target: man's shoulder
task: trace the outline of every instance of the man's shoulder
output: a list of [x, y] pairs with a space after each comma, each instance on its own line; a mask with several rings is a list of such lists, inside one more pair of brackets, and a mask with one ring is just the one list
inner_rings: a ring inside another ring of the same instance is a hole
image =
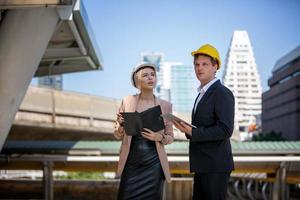
[[216, 94], [223, 95], [225, 94], [226, 95], [232, 96], [233, 98], [233, 94], [231, 90], [227, 87], [221, 83], [220, 83], [216, 89]]

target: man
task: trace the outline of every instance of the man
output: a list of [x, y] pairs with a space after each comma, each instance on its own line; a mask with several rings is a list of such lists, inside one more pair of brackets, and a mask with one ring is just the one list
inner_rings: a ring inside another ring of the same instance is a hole
[[194, 172], [193, 199], [196, 200], [200, 199], [211, 200], [221, 200], [226, 199], [227, 187], [231, 172], [234, 168], [233, 159], [231, 148], [230, 139], [233, 131], [234, 121], [234, 97], [231, 91], [220, 83], [220, 82], [215, 76], [217, 71], [220, 67], [221, 63], [218, 51], [211, 45], [207, 44], [202, 46], [197, 50], [191, 53], [194, 58], [194, 68], [197, 78], [200, 82], [199, 93], [195, 101], [192, 113], [192, 124], [198, 128], [192, 128], [183, 123], [179, 123], [173, 120], [173, 124], [182, 132], [186, 134], [186, 137], [190, 140], [189, 147], [190, 171]]

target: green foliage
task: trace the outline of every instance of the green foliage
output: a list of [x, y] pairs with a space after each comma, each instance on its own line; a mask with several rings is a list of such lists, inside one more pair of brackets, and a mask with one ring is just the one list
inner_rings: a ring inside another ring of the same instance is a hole
[[287, 140], [283, 137], [281, 132], [276, 132], [272, 130], [272, 131], [265, 133], [260, 133], [253, 135], [252, 140], [253, 141], [283, 141]]
[[78, 180], [101, 180], [105, 179], [105, 178], [102, 173], [96, 172], [68, 172], [67, 175], [65, 175], [54, 177], [57, 179], [61, 179]]

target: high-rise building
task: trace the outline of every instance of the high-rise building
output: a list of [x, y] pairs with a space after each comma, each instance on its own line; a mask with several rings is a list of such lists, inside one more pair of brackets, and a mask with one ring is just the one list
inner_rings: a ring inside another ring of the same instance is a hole
[[157, 67], [157, 82], [155, 94], [159, 97], [161, 97], [161, 94], [165, 92], [163, 91], [162, 90], [162, 74], [160, 68], [161, 62], [163, 62], [163, 57], [164, 57], [163, 53], [155, 52], [145, 52], [141, 54], [141, 62], [144, 63], [151, 63], [156, 65]]
[[49, 76], [39, 77], [38, 80], [38, 85], [41, 87], [47, 87], [59, 90], [62, 90], [63, 78], [63, 76], [61, 75], [51, 75]]
[[163, 62], [161, 64], [160, 71], [162, 80], [160, 80], [162, 84], [161, 86], [160, 97], [169, 101], [173, 104], [173, 111], [181, 113], [190, 113], [192, 109], [194, 101], [197, 91], [197, 82], [196, 78], [194, 74], [194, 68], [191, 66], [185, 65], [179, 62]]
[[223, 76], [223, 81], [224, 85], [228, 87], [233, 93], [235, 97], [235, 129], [239, 131], [242, 139], [247, 138], [248, 128], [254, 124], [259, 124], [255, 120], [260, 118], [256, 116], [261, 114], [261, 108], [262, 90], [260, 78], [258, 71], [249, 37], [246, 31], [234, 31], [229, 50], [228, 51], [225, 63], [225, 68]]
[[262, 129], [263, 133], [267, 133], [273, 131], [282, 133], [282, 136], [288, 140], [300, 140], [300, 124], [299, 126], [300, 118], [300, 98], [299, 100], [300, 94], [299, 90], [300, 86], [300, 46], [297, 47], [285, 55], [277, 61], [272, 71], [272, 77], [268, 79], [269, 90], [263, 93], [262, 98], [263, 99], [262, 106], [263, 111], [262, 114]]
[[163, 57], [164, 57], [163, 53], [156, 52], [152, 52], [146, 53], [148, 52], [145, 52], [141, 54], [141, 60], [142, 62], [146, 62], [150, 63], [155, 64], [158, 68], [157, 70], [159, 71], [159, 67], [161, 62], [163, 62]]

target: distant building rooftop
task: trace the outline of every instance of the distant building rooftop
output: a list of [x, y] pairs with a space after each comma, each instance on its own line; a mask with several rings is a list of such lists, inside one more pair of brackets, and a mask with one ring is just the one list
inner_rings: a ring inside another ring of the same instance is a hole
[[295, 60], [299, 57], [300, 57], [300, 45], [294, 49], [278, 60], [277, 61], [274, 66], [272, 72], [273, 74], [276, 73], [281, 70], [289, 66], [290, 63]]

